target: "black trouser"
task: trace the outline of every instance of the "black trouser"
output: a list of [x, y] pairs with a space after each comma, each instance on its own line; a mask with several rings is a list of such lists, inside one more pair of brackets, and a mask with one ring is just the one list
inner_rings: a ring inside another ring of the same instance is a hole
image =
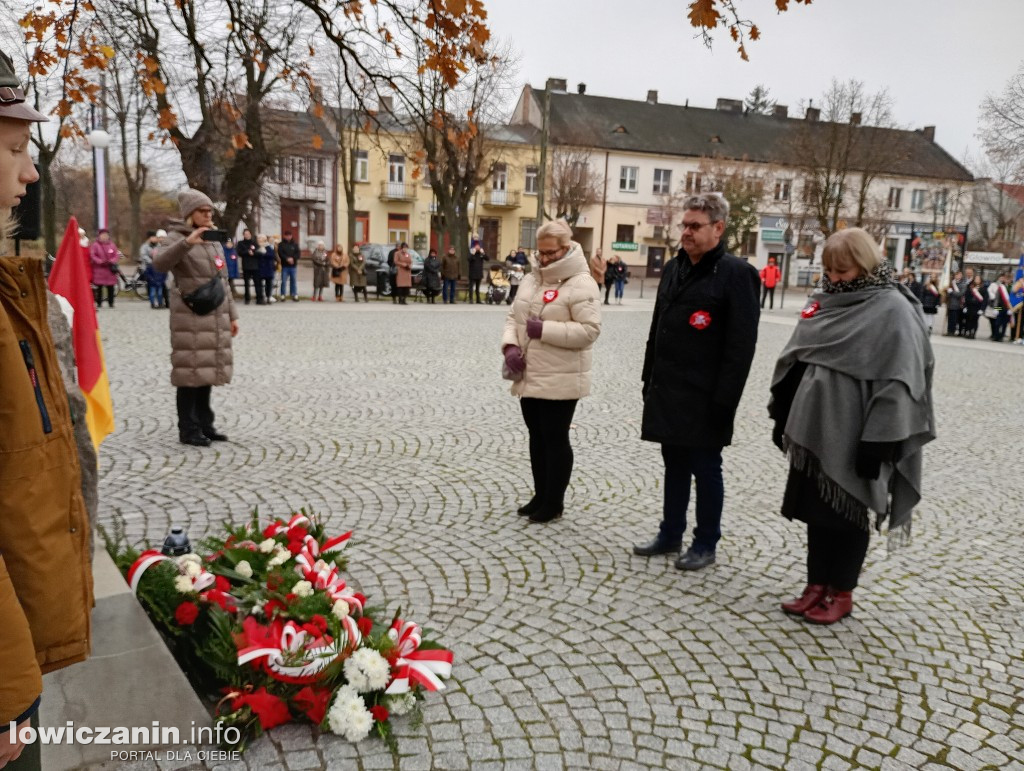
[[724, 485], [722, 469], [722, 447], [687, 447], [662, 444], [661, 448], [665, 467], [663, 518], [660, 528], [660, 539], [671, 543], [680, 542], [687, 525], [686, 518], [691, 492], [691, 480], [695, 481], [696, 491], [695, 516], [696, 523], [692, 545], [693, 550], [702, 553], [714, 553], [721, 536], [721, 524], [724, 502]]
[[250, 282], [255, 286], [255, 295], [257, 303], [263, 302], [264, 297], [263, 288], [258, 274], [258, 270], [243, 269], [244, 295], [244, 303], [249, 304], [251, 300], [250, 286]]
[[848, 528], [837, 528], [808, 524], [808, 551], [807, 560], [808, 584], [827, 585], [838, 591], [851, 591], [856, 588], [869, 545], [869, 533], [860, 529]]
[[958, 309], [951, 309], [947, 306], [946, 316], [947, 336], [953, 336], [959, 333], [963, 316], [963, 312]]
[[272, 296], [273, 290], [274, 276], [270, 276], [268, 277], [262, 277], [258, 279], [257, 288], [257, 300], [259, 303], [260, 297], [260, 286], [262, 283], [263, 298], [265, 303], [269, 303]]
[[112, 308], [114, 304], [114, 299], [116, 287], [112, 285], [107, 285], [103, 286], [94, 286], [94, 299], [98, 309], [102, 304], [102, 299], [103, 291], [105, 288], [108, 305]]
[[611, 290], [613, 286], [613, 283], [607, 283], [606, 281], [605, 288], [605, 293], [604, 304], [609, 304], [609, 297]]
[[991, 331], [991, 340], [998, 342], [1002, 342], [1004, 336], [1008, 325], [1009, 317], [1008, 311], [1000, 308], [995, 319], [990, 319]]
[[773, 309], [774, 297], [774, 291], [775, 287], [769, 287], [763, 284], [760, 307], [764, 309], [765, 299], [769, 298], [769, 309]]
[[482, 279], [478, 278], [470, 278], [468, 283], [467, 298], [467, 302], [472, 302], [475, 294], [475, 303], [481, 303], [480, 288]]
[[[42, 768], [41, 759], [41, 750], [42, 742], [38, 739], [31, 744], [26, 745], [18, 759], [10, 762], [4, 768], [8, 771], [38, 771]], [[39, 711], [37, 710], [31, 717], [29, 725], [38, 732], [39, 726]], [[0, 736], [0, 741], [6, 742], [10, 740], [9, 734], [5, 733]]]
[[344, 284], [335, 284], [334, 286], [335, 294], [335, 298], [339, 298], [343, 297], [344, 291]]
[[964, 335], [974, 339], [978, 326], [979, 316], [977, 309], [968, 309], [964, 314], [962, 329]]
[[511, 305], [514, 301], [517, 294], [519, 288], [518, 284], [511, 285], [509, 295], [506, 301], [506, 304]]
[[215, 417], [210, 405], [211, 385], [200, 387], [178, 387], [176, 395], [179, 433], [182, 437], [212, 431]]
[[565, 493], [571, 477], [574, 457], [569, 438], [569, 430], [578, 400], [554, 400], [531, 398], [521, 398], [521, 409], [529, 434], [530, 459], [535, 491], [534, 499], [539, 505], [538, 512], [544, 514], [563, 512]]

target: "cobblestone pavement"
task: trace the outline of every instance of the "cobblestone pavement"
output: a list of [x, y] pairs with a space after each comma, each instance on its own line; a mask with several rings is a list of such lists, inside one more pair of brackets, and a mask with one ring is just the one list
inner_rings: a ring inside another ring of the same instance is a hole
[[815, 628], [781, 614], [777, 603], [802, 588], [804, 533], [778, 514], [787, 466], [772, 444], [765, 408], [770, 371], [795, 322], [796, 298], [763, 320], [757, 356], [739, 413], [735, 445], [726, 451], [726, 511], [718, 564], [694, 575], [674, 571], [669, 557], [638, 559], [629, 546], [655, 532], [659, 518], [662, 467], [657, 446], [639, 442], [641, 360], [652, 304], [632, 299], [608, 310], [595, 354], [594, 393], [577, 411], [573, 435], [577, 461], [565, 518], [551, 525], [529, 525], [513, 511], [528, 495], [527, 443], [517, 405], [499, 377], [498, 343], [504, 312], [491, 307], [313, 303], [242, 307], [234, 383], [213, 393], [219, 424], [232, 441], [206, 450], [177, 444], [166, 315], [134, 302], [99, 313], [119, 424], [101, 451], [101, 521], [121, 520], [131, 538], [160, 540], [172, 523], [185, 523], [194, 537], [226, 518], [243, 519], [254, 505], [271, 514], [306, 505], [326, 514], [333, 529], [355, 528], [349, 563], [368, 596], [402, 608], [452, 646], [457, 662], [448, 692], [429, 697], [420, 729], [399, 722], [400, 757], [373, 739], [356, 746], [294, 726], [275, 730], [243, 756], [249, 768], [483, 769], [782, 768], [1024, 768], [1024, 549], [1020, 431], [1024, 352], [1014, 346], [936, 338], [936, 401], [940, 438], [926, 449], [925, 498], [917, 513], [913, 546], [889, 557], [882, 538], [873, 538], [853, 618], [833, 627]]

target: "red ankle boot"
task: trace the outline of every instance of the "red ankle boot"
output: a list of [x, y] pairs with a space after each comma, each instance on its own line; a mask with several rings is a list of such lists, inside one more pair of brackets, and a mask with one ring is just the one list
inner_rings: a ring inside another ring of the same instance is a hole
[[781, 607], [784, 612], [796, 615], [802, 615], [815, 606], [825, 597], [827, 589], [826, 585], [808, 584], [804, 589], [800, 597], [793, 599], [788, 602], [782, 603]]
[[852, 591], [840, 592], [829, 589], [827, 594], [820, 602], [805, 613], [804, 618], [809, 622], [822, 625], [830, 625], [837, 622], [851, 614], [853, 606]]

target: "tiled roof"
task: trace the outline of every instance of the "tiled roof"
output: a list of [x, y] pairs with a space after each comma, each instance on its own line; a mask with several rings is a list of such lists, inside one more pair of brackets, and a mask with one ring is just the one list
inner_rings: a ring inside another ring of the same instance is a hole
[[[613, 150], [695, 157], [715, 156], [730, 159], [797, 165], [795, 140], [800, 129], [826, 132], [829, 123], [810, 123], [805, 120], [728, 111], [560, 92], [552, 92], [550, 106], [550, 134], [552, 143]], [[884, 133], [883, 141], [900, 146], [899, 159], [879, 172], [908, 176], [969, 181], [973, 179], [971, 173], [922, 132], [860, 126], [857, 131]], [[541, 100], [543, 91], [534, 91], [536, 98]]]

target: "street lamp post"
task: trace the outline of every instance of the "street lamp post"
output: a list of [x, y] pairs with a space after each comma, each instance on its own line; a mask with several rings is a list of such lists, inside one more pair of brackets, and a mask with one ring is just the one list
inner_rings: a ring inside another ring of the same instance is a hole
[[106, 189], [106, 171], [105, 154], [111, 140], [110, 134], [98, 125], [95, 105], [91, 110], [91, 129], [86, 138], [93, 151], [93, 174], [95, 190], [94, 198], [96, 230], [108, 228], [108, 213]]

